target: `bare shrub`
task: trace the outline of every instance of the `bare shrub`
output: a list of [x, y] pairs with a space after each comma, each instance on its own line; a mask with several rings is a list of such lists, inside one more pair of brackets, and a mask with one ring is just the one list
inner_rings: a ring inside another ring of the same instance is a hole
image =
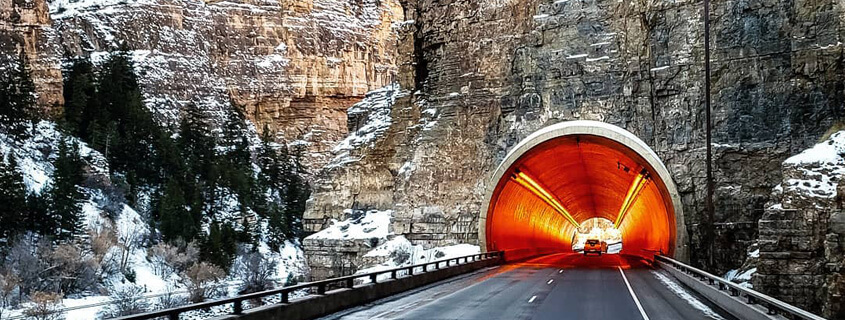
[[104, 310], [103, 315], [107, 318], [119, 317], [142, 313], [148, 310], [149, 306], [143, 296], [144, 288], [134, 285], [128, 285], [120, 289], [113, 291], [110, 296], [112, 303]]
[[4, 318], [2, 312], [7, 308], [11, 307], [17, 304], [15, 299], [15, 293], [19, 291], [19, 286], [21, 281], [19, 277], [13, 273], [7, 270], [0, 272], [0, 318]]
[[162, 296], [158, 298], [157, 305], [159, 309], [167, 309], [179, 306], [185, 304], [185, 298], [181, 297], [176, 293], [174, 293], [174, 287], [168, 286], [165, 292]]
[[89, 234], [92, 250], [93, 258], [96, 263], [100, 265], [100, 278], [115, 274], [119, 271], [119, 263], [117, 254], [112, 250], [116, 245], [118, 240], [116, 234], [110, 225], [106, 225], [98, 230], [90, 230]]
[[44, 281], [44, 272], [50, 268], [47, 257], [46, 257], [51, 251], [50, 244], [42, 240], [37, 240], [32, 234], [21, 237], [15, 240], [13, 245], [7, 252], [4, 262], [4, 268], [9, 272], [15, 275], [19, 281], [19, 299], [24, 296], [36, 291], [57, 291], [55, 284], [50, 281]]
[[126, 271], [128, 266], [129, 258], [132, 252], [142, 244], [142, 240], [145, 236], [146, 232], [140, 228], [143, 222], [135, 220], [130, 223], [121, 225], [117, 239], [118, 244], [121, 251], [121, 255], [119, 267], [122, 271]]
[[188, 270], [199, 258], [199, 250], [195, 242], [185, 243], [182, 241], [176, 241], [174, 244], [162, 243], [155, 245], [148, 250], [148, 256], [154, 267], [156, 274], [160, 275], [166, 278], [175, 273], [180, 274]]
[[267, 290], [272, 288], [274, 284], [272, 277], [277, 266], [277, 261], [266, 257], [258, 252], [244, 252], [234, 267], [235, 274], [242, 282], [240, 289], [240, 293], [249, 293]]
[[34, 292], [31, 297], [31, 303], [33, 304], [22, 313], [34, 320], [57, 320], [64, 319], [64, 315], [60, 311], [61, 307], [60, 303], [62, 298], [61, 294], [45, 292]]
[[100, 266], [92, 257], [87, 255], [75, 245], [63, 244], [56, 247], [49, 256], [50, 267], [45, 271], [49, 271], [50, 276], [59, 286], [59, 292], [75, 293], [94, 288], [98, 281], [98, 270], [100, 270]]
[[225, 272], [220, 268], [212, 264], [205, 262], [200, 262], [193, 265], [182, 273], [182, 282], [187, 288], [189, 292], [189, 300], [194, 303], [203, 301], [207, 298], [215, 296], [221, 292], [217, 282], [223, 279]]

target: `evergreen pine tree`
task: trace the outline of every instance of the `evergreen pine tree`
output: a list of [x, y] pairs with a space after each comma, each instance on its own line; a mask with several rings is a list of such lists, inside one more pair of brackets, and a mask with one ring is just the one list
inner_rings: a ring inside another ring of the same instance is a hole
[[48, 188], [44, 188], [48, 190], [42, 190], [42, 193], [29, 193], [26, 198], [26, 212], [24, 226], [25, 230], [34, 232], [43, 235], [53, 234], [56, 229], [56, 224], [51, 215], [49, 195], [45, 191], [49, 190]]
[[27, 208], [26, 205], [26, 191], [23, 182], [23, 177], [17, 168], [17, 164], [13, 154], [8, 154], [8, 164], [0, 158], [0, 201], [3, 205], [0, 208], [0, 243], [7, 243], [17, 234], [25, 229], [24, 220]]
[[48, 234], [53, 236], [58, 240], [68, 240], [81, 233], [82, 227], [82, 204], [84, 200], [84, 195], [79, 187], [83, 182], [83, 163], [79, 156], [78, 143], [63, 141], [59, 143], [58, 155], [54, 163], [54, 171], [52, 175], [53, 183], [47, 191], [49, 198], [49, 210], [54, 226], [53, 232]]
[[306, 202], [310, 195], [310, 186], [302, 176], [304, 173], [304, 168], [301, 163], [301, 157], [303, 150], [301, 146], [297, 146], [291, 156], [288, 164], [285, 168], [284, 175], [284, 180], [286, 184], [284, 199], [285, 203], [284, 216], [292, 237], [299, 238], [303, 236], [302, 219], [306, 206]]
[[235, 257], [237, 246], [238, 235], [232, 226], [226, 223], [222, 223], [215, 221], [209, 225], [209, 234], [205, 237], [201, 243], [201, 259], [218, 266], [225, 270], [229, 270]]
[[186, 107], [186, 112], [182, 119], [180, 126], [179, 144], [183, 154], [183, 159], [188, 163], [190, 171], [202, 178], [216, 178], [212, 173], [215, 156], [216, 143], [211, 130], [209, 121], [203, 112], [195, 105], [191, 104]]
[[10, 70], [3, 75], [0, 75], [0, 124], [11, 134], [18, 138], [22, 138], [26, 130], [27, 122], [35, 116], [35, 89], [34, 84], [30, 76], [25, 56], [21, 56], [17, 63], [12, 65]]
[[281, 164], [279, 160], [279, 155], [276, 148], [272, 144], [272, 137], [270, 136], [269, 129], [265, 126], [261, 139], [262, 143], [257, 156], [256, 159], [260, 172], [257, 183], [257, 189], [258, 197], [263, 199], [265, 194], [272, 189], [275, 189], [277, 183], [281, 173], [279, 170]]
[[[92, 130], [99, 131], [101, 126], [110, 122], [109, 117], [100, 107], [97, 97], [96, 90], [96, 80], [93, 66], [89, 60], [85, 59], [74, 60], [64, 83], [64, 88], [63, 93], [65, 102], [64, 107], [64, 121], [67, 128], [69, 128], [71, 133], [82, 138], [86, 141], [92, 142]], [[97, 125], [92, 127], [92, 123], [97, 123]]]
[[244, 133], [247, 131], [245, 118], [237, 107], [233, 107], [232, 112], [228, 118], [223, 130], [222, 143], [226, 151], [219, 157], [222, 179], [229, 188], [238, 195], [240, 201], [242, 206], [253, 206], [253, 197], [252, 192], [255, 182], [253, 177], [252, 158], [248, 139]]
[[174, 179], [170, 179], [166, 185], [162, 196], [158, 202], [158, 214], [160, 218], [160, 230], [165, 241], [173, 241], [181, 239], [187, 242], [193, 240], [196, 236], [198, 229], [196, 222], [188, 209], [184, 193], [179, 183]]
[[114, 53], [104, 62], [97, 88], [98, 111], [95, 115], [96, 123], [91, 125], [91, 139], [94, 147], [106, 154], [113, 168], [126, 173], [128, 182], [132, 186], [158, 181], [159, 163], [155, 151], [155, 143], [158, 141], [160, 130], [155, 123], [151, 113], [145, 106], [134, 70], [133, 63], [125, 46], [121, 51]]

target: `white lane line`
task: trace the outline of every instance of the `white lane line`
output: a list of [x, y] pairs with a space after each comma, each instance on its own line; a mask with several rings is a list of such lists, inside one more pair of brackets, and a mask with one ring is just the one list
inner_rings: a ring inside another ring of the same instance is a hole
[[533, 296], [529, 299], [528, 303], [531, 303], [538, 297], [536, 296], [537, 295]]
[[649, 320], [649, 318], [645, 312], [641, 304], [633, 290], [622, 268], [618, 266], [618, 268], [627, 287], [629, 291], [644, 320]]
[[547, 284], [551, 284], [554, 280], [552, 279], [548, 281]]

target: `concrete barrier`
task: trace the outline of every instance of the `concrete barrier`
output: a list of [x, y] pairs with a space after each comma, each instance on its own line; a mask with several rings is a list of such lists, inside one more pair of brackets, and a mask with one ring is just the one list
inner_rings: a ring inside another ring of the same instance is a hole
[[441, 269], [426, 272], [380, 282], [361, 285], [350, 289], [340, 289], [329, 291], [322, 295], [311, 295], [297, 300], [293, 300], [289, 303], [268, 305], [246, 310], [241, 315], [229, 315], [213, 318], [220, 320], [231, 320], [235, 319], [246, 320], [283, 319], [288, 320], [311, 319], [337, 312], [352, 307], [361, 305], [396, 294], [466, 273], [501, 264], [504, 260], [500, 258], [472, 262]]

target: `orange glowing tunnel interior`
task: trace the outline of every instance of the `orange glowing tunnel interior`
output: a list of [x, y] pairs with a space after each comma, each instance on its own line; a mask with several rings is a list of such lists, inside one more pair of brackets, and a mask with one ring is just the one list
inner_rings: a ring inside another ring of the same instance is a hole
[[666, 187], [646, 160], [628, 147], [607, 138], [590, 135], [568, 135], [546, 141], [526, 152], [510, 166], [498, 182], [487, 213], [486, 238], [487, 250], [519, 251], [572, 252], [572, 243], [578, 224], [590, 218], [601, 217], [614, 222], [622, 234], [622, 253], [650, 258], [658, 251], [672, 256], [676, 238], [674, 208]]

